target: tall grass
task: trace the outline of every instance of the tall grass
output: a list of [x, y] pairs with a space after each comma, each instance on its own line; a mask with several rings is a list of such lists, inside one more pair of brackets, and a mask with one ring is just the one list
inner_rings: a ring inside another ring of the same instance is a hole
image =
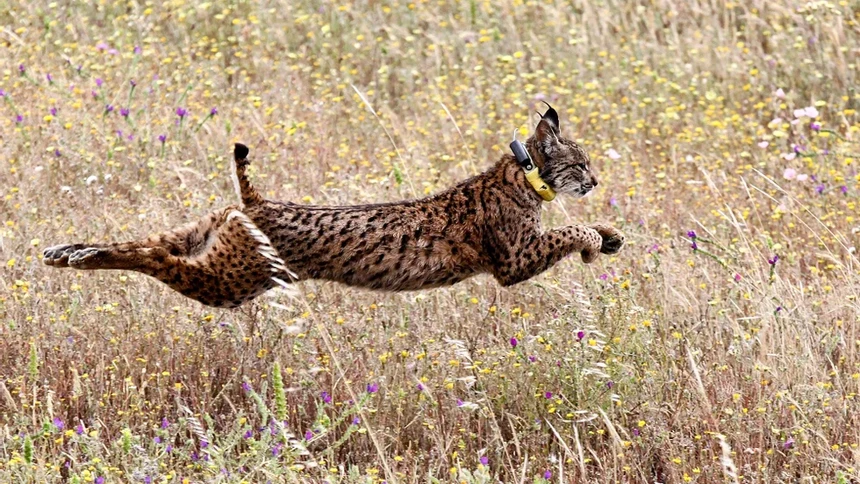
[[[0, 385], [0, 482], [854, 482], [860, 479], [860, 332], [858, 322], [857, 200], [858, 196], [858, 5], [854, 2], [668, 2], [306, 2], [55, 2], [14, 0], [0, 12]], [[604, 220], [622, 228], [631, 242], [622, 253], [585, 266], [573, 259], [508, 290], [484, 275], [446, 289], [402, 294], [374, 293], [321, 282], [301, 283], [295, 296], [275, 292], [237, 310], [212, 311], [139, 274], [116, 272], [83, 273], [46, 268], [39, 259], [43, 247], [62, 242], [132, 240], [197, 218], [213, 209], [238, 202], [230, 183], [230, 143], [240, 140], [251, 147], [250, 175], [267, 196], [301, 203], [346, 204], [390, 201], [433, 193], [492, 164], [503, 154], [512, 129], [531, 130], [544, 99], [560, 110], [563, 132], [589, 150], [601, 182], [593, 196], [545, 204], [546, 226]]]

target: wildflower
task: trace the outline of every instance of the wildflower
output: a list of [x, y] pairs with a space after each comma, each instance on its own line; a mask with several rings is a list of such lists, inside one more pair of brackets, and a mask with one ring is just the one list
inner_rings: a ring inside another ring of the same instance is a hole
[[121, 108], [120, 112], [121, 116], [126, 118], [129, 116], [130, 112], [131, 111], [127, 108]]
[[162, 441], [161, 437], [157, 436], [152, 440], [157, 444], [161, 444], [162, 442]]
[[797, 176], [797, 172], [795, 169], [791, 168], [786, 168], [783, 174], [783, 178], [787, 180], [792, 180], [796, 178]]
[[616, 160], [621, 158], [621, 155], [614, 149], [611, 148], [606, 151], [606, 155], [612, 160]]
[[736, 282], [740, 282], [742, 278], [742, 276], [738, 273], [736, 273], [734, 277], [734, 279]]
[[112, 112], [114, 110], [114, 106], [113, 106], [109, 104], [105, 106], [105, 114]]
[[580, 341], [583, 340], [586, 334], [584, 331], [580, 330], [581, 331], [578, 331], [576, 335], [578, 340]]
[[217, 107], [213, 107], [210, 111], [210, 116], [214, 116], [218, 114], [218, 112]]
[[781, 99], [785, 99], [785, 93], [783, 89], [782, 88], [778, 88], [775, 92], [774, 94], [776, 98]]
[[137, 84], [137, 82], [133, 79], [129, 81], [132, 88], [135, 88]]
[[166, 139], [166, 134], [162, 134], [158, 136], [158, 139], [162, 144], [165, 143]]
[[640, 430], [638, 428], [634, 428], [632, 431], [633, 436], [637, 437], [640, 436]]
[[100, 78], [96, 78], [95, 82], [97, 87], [101, 88], [103, 84], [103, 80]]
[[372, 394], [377, 392], [379, 387], [377, 383], [371, 383], [367, 384], [366, 389], [367, 393], [368, 393]]
[[798, 154], [806, 150], [805, 146], [801, 145], [794, 144], [793, 147], [793, 151], [797, 154]]
[[824, 193], [825, 187], [823, 184], [820, 184], [816, 186], [815, 191], [820, 195]]
[[359, 425], [360, 421], [360, 418], [357, 416], [355, 416], [352, 421], [352, 425]]
[[24, 121], [22, 120], [24, 119], [22, 115], [18, 114], [17, 116], [16, 114], [16, 123], [19, 124]]
[[608, 381], [607, 381], [606, 385], [608, 389], [612, 389], [613, 385], [614, 387], [614, 382], [610, 380]]
[[56, 116], [58, 111], [56, 107], [52, 107], [50, 110], [50, 114], [53, 116]]
[[419, 391], [423, 391], [425, 387], [424, 387], [422, 383], [418, 383], [416, 386], [416, 387]]
[[165, 452], [167, 453], [171, 453], [173, 449], [173, 448], [172, 444], [170, 444], [165, 448]]
[[546, 470], [543, 475], [544, 479], [548, 480], [552, 477], [552, 473], [550, 470]]
[[799, 109], [795, 109], [793, 112], [795, 118], [800, 118], [805, 117], [814, 118], [818, 117], [819, 113], [817, 109], [813, 105], [805, 108]]
[[461, 399], [457, 399], [456, 403], [457, 407], [463, 407], [465, 404], [465, 402]]
[[512, 347], [512, 348], [516, 348], [518, 344], [518, 341], [516, 337], [511, 337], [509, 342]]
[[249, 429], [249, 430], [246, 431], [244, 435], [243, 434], [244, 439], [250, 439], [253, 435], [253, 431]]
[[531, 354], [528, 358], [529, 362], [535, 363], [534, 362], [536, 361], [536, 357], [532, 355]]
[[816, 122], [811, 122], [809, 126], [812, 131], [819, 131], [821, 128], [821, 124]]
[[272, 447], [272, 455], [275, 457], [277, 457], [283, 445], [282, 443], [279, 443]]
[[242, 387], [245, 392], [250, 392], [252, 389], [250, 385], [247, 381], [245, 381], [242, 383]]
[[792, 448], [795, 442], [795, 441], [792, 436], [789, 436], [787, 440], [783, 443], [783, 449], [788, 449]]
[[5, 97], [6, 95], [6, 94], [5, 90], [1, 89], [0, 90], [0, 98]]
[[691, 249], [694, 251], [698, 250], [698, 246], [695, 240], [693, 240], [691, 244]]
[[136, 54], [141, 54], [142, 50], [140, 46], [135, 46], [133, 50], [133, 53]]
[[84, 428], [81, 422], [75, 428], [75, 433], [78, 435], [82, 435], [84, 432]]
[[177, 107], [175, 112], [180, 118], [184, 118], [187, 114], [188, 113], [187, 110], [181, 107]]
[[53, 79], [51, 74], [49, 73], [47, 73], [46, 76], [47, 81], [52, 84], [53, 83]]
[[549, 391], [547, 391], [544, 393], [544, 397], [547, 399], [551, 399], [553, 397], [553, 393]]
[[309, 430], [307, 430], [305, 434], [305, 439], [306, 441], [310, 441], [313, 437], [313, 433]]
[[601, 280], [604, 281], [608, 280], [609, 277], [608, 274], [604, 273], [597, 277]]
[[769, 146], [769, 142], [767, 141], [761, 141], [756, 145], [763, 149], [768, 147]]
[[102, 476], [100, 476], [95, 479], [95, 484], [104, 484], [105, 480], [106, 479]]
[[687, 232], [687, 237], [691, 238], [692, 239], [696, 239], [697, 237], [697, 235], [695, 231], [693, 230], [691, 230]]
[[779, 257], [778, 255], [774, 255], [773, 258], [769, 258], [768, 261], [769, 265], [775, 266], [779, 259]]
[[331, 403], [332, 399], [331, 395], [327, 392], [323, 391], [320, 395], [323, 402], [327, 404]]
[[26, 70], [25, 66], [22, 64], [20, 64], [18, 69], [20, 74], [23, 75], [25, 74]]
[[610, 206], [615, 207], [618, 205], [617, 200], [615, 196], [611, 196], [609, 202]]
[[840, 188], [841, 193], [844, 195], [846, 195], [848, 191], [848, 187], [846, 185], [842, 185]]
[[58, 417], [54, 417], [53, 422], [54, 426], [59, 430], [63, 430], [64, 426], [64, 424], [63, 420]]
[[487, 456], [481, 456], [479, 460], [480, 464], [486, 466], [489, 464], [489, 460]]
[[54, 155], [57, 157], [60, 157], [61, 155], [61, 151], [59, 149], [55, 149]]

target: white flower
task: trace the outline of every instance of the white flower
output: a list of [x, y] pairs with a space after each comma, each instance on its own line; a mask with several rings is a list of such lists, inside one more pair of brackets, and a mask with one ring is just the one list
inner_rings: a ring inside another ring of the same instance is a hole
[[762, 141], [757, 144], [760, 148], [766, 148], [769, 146], [769, 142], [765, 141]]
[[795, 169], [791, 168], [786, 168], [783, 174], [783, 177], [787, 180], [792, 180], [796, 178], [797, 177], [797, 173]]
[[612, 160], [616, 160], [621, 158], [621, 156], [615, 149], [611, 148], [606, 151], [606, 155]]
[[93, 175], [91, 175], [86, 179], [85, 184], [88, 186], [94, 183], [98, 180], [97, 176]]
[[797, 153], [791, 152], [782, 155], [782, 158], [788, 161], [795, 159]]
[[775, 92], [774, 94], [776, 98], [780, 99], [784, 99], [785, 97], [785, 93], [782, 88], [778, 88]]
[[796, 180], [799, 181], [805, 181], [808, 179], [808, 175], [804, 174], [798, 174]]

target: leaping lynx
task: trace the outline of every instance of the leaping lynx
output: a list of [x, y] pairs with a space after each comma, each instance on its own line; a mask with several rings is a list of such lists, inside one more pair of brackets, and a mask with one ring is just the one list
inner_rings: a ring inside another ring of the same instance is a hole
[[[540, 220], [541, 195], [514, 156], [505, 154], [491, 169], [432, 197], [395, 203], [348, 206], [312, 206], [266, 200], [253, 187], [245, 174], [249, 149], [238, 143], [234, 151], [236, 178], [242, 204], [215, 211], [196, 222], [140, 241], [110, 244], [78, 244], [53, 246], [44, 251], [44, 264], [81, 269], [118, 269], [138, 271], [156, 278], [182, 294], [209, 306], [233, 308], [280, 284], [309, 279], [323, 279], [376, 290], [401, 291], [451, 285], [479, 273], [490, 273], [504, 286], [515, 284], [541, 273], [572, 252], [579, 252], [585, 264], [594, 261], [599, 253], [612, 254], [620, 251], [625, 238], [617, 229], [601, 224], [568, 226], [543, 232]], [[556, 192], [584, 196], [598, 184], [585, 151], [573, 141], [561, 137], [557, 113], [550, 106], [525, 144], [540, 180]]]

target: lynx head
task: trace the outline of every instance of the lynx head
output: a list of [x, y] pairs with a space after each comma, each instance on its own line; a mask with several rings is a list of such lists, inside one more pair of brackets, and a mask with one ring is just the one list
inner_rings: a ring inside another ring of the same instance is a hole
[[547, 103], [548, 110], [543, 114], [530, 143], [533, 158], [537, 161], [542, 161], [541, 178], [557, 192], [572, 194], [578, 197], [584, 196], [599, 184], [595, 174], [591, 169], [590, 159], [586, 151], [575, 142], [561, 136], [559, 126], [559, 120], [557, 112]]

